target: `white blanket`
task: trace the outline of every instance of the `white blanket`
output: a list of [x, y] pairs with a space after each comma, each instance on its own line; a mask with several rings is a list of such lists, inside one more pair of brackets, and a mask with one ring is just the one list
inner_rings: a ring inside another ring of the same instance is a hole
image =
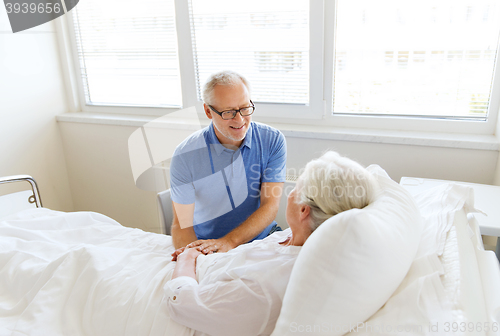
[[[174, 336], [193, 335], [193, 331], [170, 320], [167, 307], [166, 283], [171, 277], [175, 263], [170, 262], [173, 249], [171, 237], [124, 227], [102, 214], [83, 212], [65, 213], [43, 209], [31, 209], [0, 220], [0, 335], [170, 335]], [[357, 330], [359, 334], [371, 334], [370, 326], [425, 326], [424, 330], [411, 330], [412, 334], [432, 334], [429, 328], [443, 321], [464, 321], [457, 308], [459, 302], [453, 298], [460, 280], [457, 271], [447, 270], [448, 264], [443, 257], [452, 258], [457, 252], [447, 253], [446, 238], [450, 236], [455, 211], [473, 203], [468, 190], [454, 186], [446, 186], [423, 194], [417, 199], [427, 223], [428, 234], [407, 277], [385, 306]]]
[[163, 335], [191, 335], [192, 331], [170, 320], [166, 311], [166, 299], [163, 288], [171, 276], [175, 263], [170, 262], [173, 249], [171, 236], [159, 235], [125, 227], [105, 216], [88, 212], [65, 213], [42, 209], [32, 209], [0, 221], [0, 335]]

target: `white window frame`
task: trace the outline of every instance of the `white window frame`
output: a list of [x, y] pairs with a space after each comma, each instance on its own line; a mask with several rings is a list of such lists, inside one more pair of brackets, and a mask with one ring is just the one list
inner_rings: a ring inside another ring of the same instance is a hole
[[[499, 56], [497, 56], [487, 121], [439, 119], [404, 116], [335, 115], [332, 110], [333, 102], [333, 83], [334, 69], [333, 62], [334, 52], [335, 20], [336, 0], [310, 0], [310, 54], [309, 58], [310, 78], [309, 86], [310, 92], [310, 104], [306, 105], [299, 104], [265, 103], [255, 103], [258, 110], [254, 115], [253, 120], [281, 124], [293, 124], [339, 128], [385, 129], [392, 130], [491, 135], [495, 133], [500, 106], [500, 85]], [[63, 70], [69, 84], [68, 93], [70, 100], [70, 111], [77, 111], [95, 113], [128, 114], [138, 115], [161, 116], [178, 110], [177, 108], [155, 107], [99, 106], [86, 104], [80, 72], [72, 15], [68, 13], [60, 18], [57, 26], [61, 36], [60, 41], [62, 48]], [[192, 51], [188, 0], [175, 0], [179, 63], [182, 91], [182, 108], [196, 106], [201, 118], [205, 118], [201, 103], [197, 97], [193, 55]]]
[[[255, 103], [257, 111], [253, 118], [264, 121], [281, 120], [290, 118], [299, 119], [306, 115], [311, 119], [321, 119], [323, 115], [323, 49], [322, 45], [324, 32], [323, 19], [324, 0], [312, 0], [310, 3], [310, 29], [309, 34], [310, 42], [309, 67], [310, 72], [309, 91], [309, 98], [310, 102], [308, 105], [302, 104], [264, 103]], [[201, 106], [202, 102], [197, 99], [194, 65], [189, 18], [189, 8], [188, 1], [184, 0], [175, 0], [176, 10], [181, 78], [183, 97], [183, 106]]]
[[325, 97], [327, 112], [325, 118], [324, 123], [332, 126], [344, 128], [383, 129], [393, 130], [412, 131], [447, 133], [457, 133], [490, 135], [495, 133], [500, 106], [500, 78], [499, 63], [500, 55], [496, 58], [487, 121], [445, 119], [429, 118], [406, 116], [381, 116], [359, 115], [333, 115], [333, 67], [335, 27], [336, 25], [335, 20], [327, 20], [327, 18], [336, 18], [336, 0], [331, 1], [325, 1], [325, 17], [324, 19], [327, 24], [325, 28]]
[[[143, 115], [156, 116], [162, 116], [170, 112], [179, 110], [179, 108], [161, 107], [120, 106], [94, 105], [90, 105], [86, 104], [86, 100], [83, 85], [81, 78], [81, 69], [79, 65], [78, 50], [76, 38], [76, 33], [74, 27], [73, 12], [68, 12], [67, 14], [60, 17], [56, 21], [56, 28], [60, 36], [59, 40], [61, 48], [60, 54], [64, 61], [63, 70], [68, 83], [67, 92], [70, 99], [70, 112], [106, 113], [115, 114]], [[181, 93], [184, 97], [184, 92]]]

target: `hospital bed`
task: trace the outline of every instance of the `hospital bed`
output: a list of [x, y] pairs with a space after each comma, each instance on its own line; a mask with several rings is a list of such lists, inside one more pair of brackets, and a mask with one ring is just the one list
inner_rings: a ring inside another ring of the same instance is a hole
[[[188, 335], [165, 318], [165, 302], [161, 293], [173, 265], [166, 260], [173, 249], [170, 237], [123, 227], [106, 216], [94, 213], [71, 213], [62, 217], [60, 212], [43, 208], [36, 183], [29, 175], [0, 178], [0, 183], [28, 182], [31, 190], [0, 196], [0, 335]], [[493, 252], [484, 250], [474, 212], [471, 191], [454, 185], [446, 185], [419, 195], [416, 199], [423, 217], [432, 219], [433, 226], [423, 226], [418, 238], [418, 249], [401, 279], [390, 288], [383, 288], [393, 275], [386, 271], [392, 265], [367, 263], [353, 250], [344, 259], [353, 258], [369, 270], [358, 270], [354, 262], [350, 271], [359, 272], [353, 289], [346, 280], [323, 264], [317, 274], [311, 274], [316, 246], [322, 245], [333, 250], [337, 248], [325, 240], [332, 233], [324, 223], [306, 242], [294, 267], [273, 335], [358, 335], [500, 335], [500, 273], [498, 261]], [[168, 191], [158, 195], [160, 220], [168, 225], [171, 217]], [[62, 244], [39, 238], [49, 233], [52, 240], [55, 234]], [[366, 248], [377, 246], [376, 237], [370, 236]], [[376, 306], [367, 292], [384, 301]], [[335, 255], [327, 256], [317, 263], [333, 262]], [[343, 283], [343, 292], [337, 292], [333, 285], [338, 282]], [[77, 248], [68, 249], [72, 241], [80, 242]], [[394, 253], [403, 255], [404, 243]], [[385, 299], [380, 296], [383, 291], [391, 293]], [[364, 284], [373, 285], [371, 289], [361, 288]], [[33, 275], [34, 279], [30, 283], [28, 277]]]

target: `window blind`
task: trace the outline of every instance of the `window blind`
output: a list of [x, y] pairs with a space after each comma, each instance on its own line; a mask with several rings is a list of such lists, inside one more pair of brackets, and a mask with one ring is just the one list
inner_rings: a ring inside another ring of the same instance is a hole
[[229, 0], [190, 0], [190, 7], [192, 43], [194, 57], [198, 97], [201, 101], [202, 87], [209, 75], [222, 70], [231, 70], [241, 73], [250, 81], [252, 88], [252, 98], [254, 102], [305, 104], [309, 104], [309, 1], [299, 0], [275, 0], [271, 1], [257, 0], [250, 2], [244, 2]]
[[174, 0], [160, 0], [127, 1], [109, 0], [104, 1], [94, 0], [80, 1], [73, 11], [73, 17], [77, 48], [86, 103], [90, 105], [166, 106], [178, 107], [182, 105], [176, 31]]
[[338, 0], [335, 42], [333, 113], [433, 116], [447, 118], [486, 119], [488, 111], [495, 61], [497, 56], [500, 25], [500, 3], [495, 0], [458, 1], [454, 0], [427, 0], [419, 1], [383, 0], [375, 2], [370, 0]]

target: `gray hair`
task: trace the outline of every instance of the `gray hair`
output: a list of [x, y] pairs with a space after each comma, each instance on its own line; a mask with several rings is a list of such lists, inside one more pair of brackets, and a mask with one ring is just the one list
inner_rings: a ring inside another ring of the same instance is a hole
[[202, 97], [205, 104], [213, 105], [213, 95], [214, 89], [216, 85], [231, 85], [231, 86], [239, 84], [241, 82], [245, 85], [250, 95], [251, 90], [250, 85], [247, 79], [243, 76], [233, 71], [225, 70], [210, 75], [203, 87]]
[[355, 161], [341, 156], [337, 152], [329, 151], [317, 159], [310, 161], [306, 166], [304, 171], [300, 176], [297, 186], [297, 192], [295, 201], [299, 204], [307, 204], [310, 208], [310, 215], [311, 219], [310, 226], [313, 231], [326, 220], [339, 213], [354, 208], [363, 208], [372, 202], [378, 189], [378, 184], [372, 174]]

